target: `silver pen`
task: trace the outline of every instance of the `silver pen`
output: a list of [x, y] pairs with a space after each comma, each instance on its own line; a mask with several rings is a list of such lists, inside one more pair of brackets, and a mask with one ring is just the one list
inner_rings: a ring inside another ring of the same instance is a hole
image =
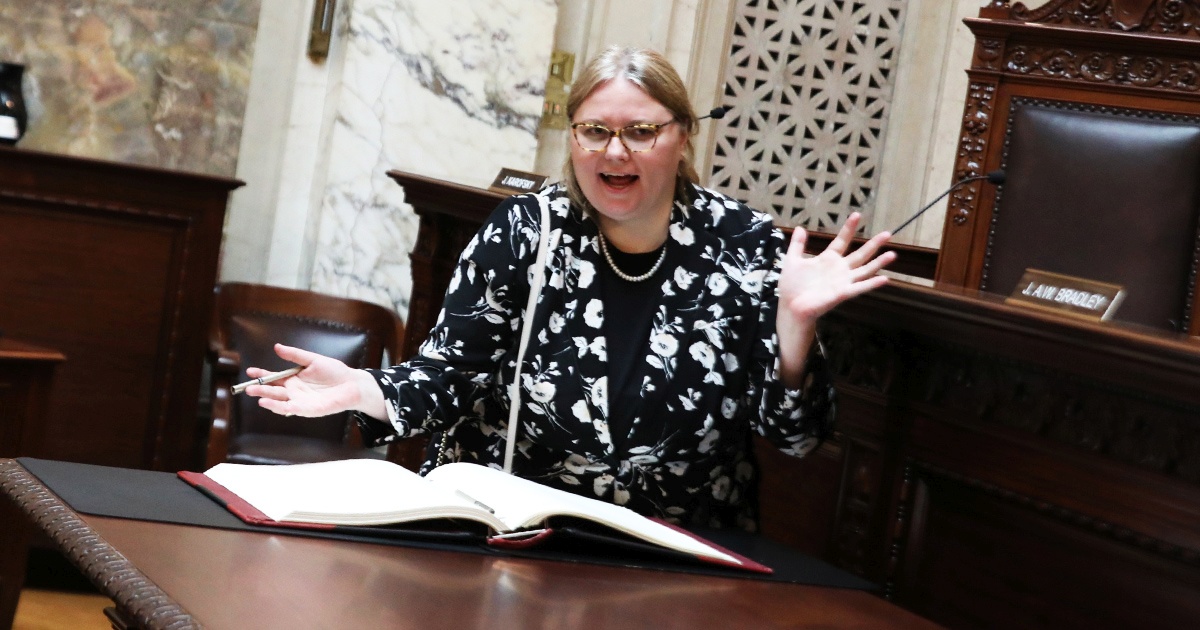
[[248, 387], [254, 385], [264, 385], [293, 376], [297, 374], [304, 369], [304, 366], [298, 366], [282, 371], [271, 373], [261, 377], [232, 386], [230, 391], [235, 395], [241, 393]]
[[454, 489], [455, 493], [479, 507], [493, 514], [495, 513], [494, 509], [476, 499], [459, 489]]

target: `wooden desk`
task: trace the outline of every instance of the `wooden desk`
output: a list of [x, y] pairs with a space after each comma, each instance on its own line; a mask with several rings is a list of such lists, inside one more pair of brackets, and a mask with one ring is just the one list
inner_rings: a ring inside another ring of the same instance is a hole
[[648, 628], [892, 628], [931, 629], [938, 627], [867, 592], [771, 582], [375, 545], [77, 515], [13, 460], [0, 460], [0, 490], [98, 586], [116, 602], [123, 617], [147, 628], [403, 628]]
[[824, 330], [838, 385], [843, 475], [826, 559], [876, 581], [901, 605], [954, 628], [1193, 628], [1200, 613], [1200, 340], [1146, 329], [1096, 324], [1004, 305], [1002, 298], [966, 290], [897, 284], [845, 304], [827, 317]]
[[[903, 606], [953, 628], [1192, 628], [1200, 610], [1200, 340], [1117, 325], [1098, 325], [1007, 306], [997, 297], [956, 288], [928, 288], [899, 282], [844, 304], [824, 318], [822, 331], [840, 396], [835, 437], [802, 461], [760, 447], [762, 532], [885, 586], [885, 595]], [[457, 254], [497, 202], [495, 194], [391, 171], [422, 219], [413, 259], [414, 297], [405, 348], [414, 352], [435, 319]]]
[[7, 337], [0, 336], [0, 457], [12, 457], [34, 453], [40, 445], [44, 419], [53, 373], [57, 365], [65, 359], [62, 353], [23, 342]]

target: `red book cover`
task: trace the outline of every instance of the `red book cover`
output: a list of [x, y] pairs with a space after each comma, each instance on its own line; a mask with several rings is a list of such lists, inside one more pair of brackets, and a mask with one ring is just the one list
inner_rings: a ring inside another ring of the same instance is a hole
[[249, 524], [260, 525], [267, 525], [328, 531], [335, 529], [336, 525], [311, 523], [303, 523], [287, 521], [277, 521], [270, 518], [241, 498], [202, 473], [187, 471], [179, 471], [178, 476], [190, 485], [198, 489], [216, 501], [241, 520]]

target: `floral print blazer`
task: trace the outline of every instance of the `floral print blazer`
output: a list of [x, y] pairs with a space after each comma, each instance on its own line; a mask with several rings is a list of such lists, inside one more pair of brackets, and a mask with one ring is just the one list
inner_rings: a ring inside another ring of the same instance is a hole
[[[834, 392], [817, 343], [808, 360], [804, 388], [788, 391], [777, 379], [778, 361], [775, 328], [778, 272], [785, 241], [767, 216], [719, 193], [693, 185], [689, 199], [674, 201], [667, 247], [684, 248], [686, 265], [668, 271], [647, 344], [632, 377], [641, 383], [642, 398], [630, 433], [616, 449], [608, 425], [606, 341], [601, 327], [605, 316], [599, 285], [598, 225], [569, 199], [558, 183], [535, 194], [516, 195], [502, 202], [462, 253], [437, 323], [415, 358], [392, 368], [372, 371], [387, 399], [390, 423], [359, 417], [365, 436], [376, 445], [424, 431], [444, 433], [448, 459], [502, 467], [509, 414], [508, 385], [513, 380], [523, 317], [535, 318], [520, 377], [521, 400], [513, 473], [559, 488], [626, 506], [640, 513], [684, 524], [754, 528], [755, 468], [749, 450], [750, 431], [756, 431], [790, 455], [801, 456], [812, 450], [831, 429]], [[551, 235], [544, 285], [533, 313], [525, 313], [540, 234], [541, 205], [549, 205]]]

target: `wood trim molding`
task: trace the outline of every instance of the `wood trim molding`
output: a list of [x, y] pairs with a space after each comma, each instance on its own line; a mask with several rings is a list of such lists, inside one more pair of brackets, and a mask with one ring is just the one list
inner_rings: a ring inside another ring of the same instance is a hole
[[58, 549], [72, 561], [94, 585], [117, 604], [122, 617], [133, 620], [138, 627], [179, 630], [202, 627], [200, 623], [141, 572], [126, 558], [102, 538], [71, 509], [14, 459], [2, 459], [0, 463], [0, 492], [8, 496], [22, 513], [54, 542]]

